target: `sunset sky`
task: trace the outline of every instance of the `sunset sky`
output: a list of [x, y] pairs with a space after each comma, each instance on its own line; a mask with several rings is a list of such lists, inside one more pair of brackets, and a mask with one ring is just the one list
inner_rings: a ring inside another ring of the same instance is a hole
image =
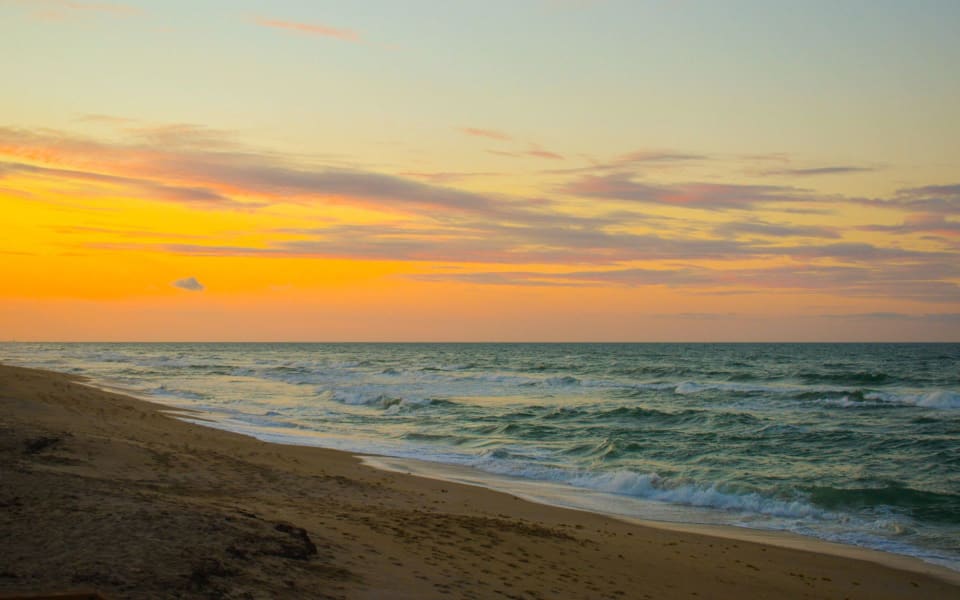
[[960, 341], [960, 2], [952, 0], [664, 0], [146, 1], [0, 0], [0, 203], [7, 226], [0, 240], [0, 340], [631, 341]]

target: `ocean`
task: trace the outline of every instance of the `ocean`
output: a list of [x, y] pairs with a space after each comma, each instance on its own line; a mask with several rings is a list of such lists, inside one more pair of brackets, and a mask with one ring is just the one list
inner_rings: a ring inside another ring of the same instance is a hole
[[423, 472], [515, 492], [536, 500], [641, 519], [716, 524], [780, 531], [913, 556], [960, 571], [960, 344], [432, 344], [0, 343], [0, 362], [82, 374], [97, 382], [166, 404], [200, 411], [214, 426], [276, 442], [320, 446], [391, 457], [393, 467], [418, 472], [417, 464], [438, 466]]

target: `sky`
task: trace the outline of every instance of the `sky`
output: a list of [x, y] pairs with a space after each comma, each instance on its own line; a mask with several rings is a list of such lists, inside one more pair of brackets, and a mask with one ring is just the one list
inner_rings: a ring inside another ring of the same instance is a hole
[[652, 0], [158, 1], [0, 0], [0, 206], [7, 227], [0, 239], [0, 341], [960, 341], [960, 3], [953, 0]]

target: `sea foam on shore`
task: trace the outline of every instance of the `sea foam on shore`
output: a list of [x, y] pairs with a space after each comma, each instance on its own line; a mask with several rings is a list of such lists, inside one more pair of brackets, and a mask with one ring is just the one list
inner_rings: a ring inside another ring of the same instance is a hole
[[4, 345], [4, 355], [27, 364], [66, 368], [198, 411], [222, 427], [277, 441], [412, 458], [476, 469], [479, 473], [560, 488], [566, 505], [641, 518], [724, 524], [785, 531], [915, 556], [957, 569], [960, 564], [960, 467], [950, 456], [960, 444], [960, 390], [955, 379], [960, 346], [948, 344], [768, 344], [77, 344]]

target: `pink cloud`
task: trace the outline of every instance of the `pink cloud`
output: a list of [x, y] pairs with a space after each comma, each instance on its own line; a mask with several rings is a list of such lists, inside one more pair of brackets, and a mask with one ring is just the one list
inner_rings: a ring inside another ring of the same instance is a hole
[[543, 158], [554, 160], [564, 160], [563, 156], [553, 152], [545, 150], [541, 148], [534, 148], [523, 153], [528, 156]]
[[466, 127], [468, 128], [461, 128], [460, 131], [468, 135], [478, 137], [483, 137], [496, 140], [505, 141], [512, 141], [512, 136], [499, 131], [488, 129]]
[[259, 17], [255, 22], [260, 26], [291, 31], [304, 34], [335, 38], [344, 41], [356, 42], [360, 41], [360, 35], [355, 31], [348, 29], [336, 28], [321, 24], [312, 24], [288, 21], [270, 19]]
[[803, 190], [792, 187], [740, 184], [695, 183], [664, 185], [635, 180], [629, 174], [616, 173], [602, 176], [588, 175], [558, 188], [561, 192], [578, 196], [680, 206], [713, 210], [736, 209], [752, 209], [761, 204], [811, 201], [815, 198]]
[[487, 150], [488, 153], [501, 156], [514, 157], [528, 157], [543, 158], [553, 160], [565, 160], [565, 157], [556, 153], [548, 151], [538, 147], [534, 147], [528, 150], [518, 151]]

